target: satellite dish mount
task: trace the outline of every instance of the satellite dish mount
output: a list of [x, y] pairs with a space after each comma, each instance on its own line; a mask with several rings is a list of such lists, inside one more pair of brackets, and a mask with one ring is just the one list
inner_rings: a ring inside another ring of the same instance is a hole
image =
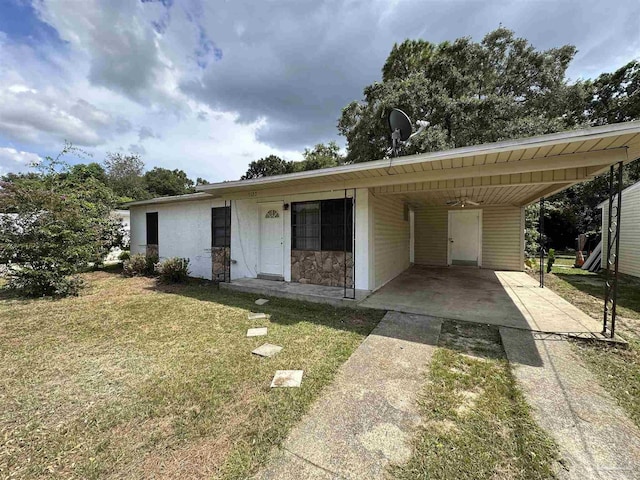
[[388, 116], [388, 123], [391, 131], [392, 149], [392, 157], [398, 157], [402, 143], [408, 140], [412, 134], [413, 128], [409, 118], [401, 109], [393, 108]]

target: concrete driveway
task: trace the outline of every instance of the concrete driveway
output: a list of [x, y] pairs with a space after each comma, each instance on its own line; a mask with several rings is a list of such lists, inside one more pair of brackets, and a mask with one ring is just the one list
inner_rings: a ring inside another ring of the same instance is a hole
[[548, 289], [541, 289], [537, 281], [524, 272], [491, 271], [472, 267], [436, 267], [414, 266], [391, 281], [359, 304], [364, 307], [467, 321], [555, 333], [578, 332], [600, 332], [601, 324]]

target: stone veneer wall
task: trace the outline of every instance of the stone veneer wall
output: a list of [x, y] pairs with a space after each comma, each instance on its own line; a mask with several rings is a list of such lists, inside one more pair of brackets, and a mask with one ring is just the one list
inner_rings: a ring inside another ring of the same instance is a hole
[[[328, 286], [344, 286], [344, 272], [345, 253], [341, 251], [317, 251], [291, 250], [291, 281], [305, 284], [314, 284]], [[353, 279], [353, 268], [352, 253], [346, 252], [347, 272], [347, 287], [352, 289]]]
[[146, 247], [145, 255], [148, 257], [158, 257], [159, 250], [158, 245], [154, 244], [147, 244]]
[[225, 281], [230, 279], [230, 254], [229, 247], [212, 247], [212, 277], [214, 281]]

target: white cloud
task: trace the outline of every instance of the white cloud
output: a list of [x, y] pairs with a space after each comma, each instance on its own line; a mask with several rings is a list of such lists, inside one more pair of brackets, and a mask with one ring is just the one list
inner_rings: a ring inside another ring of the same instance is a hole
[[46, 91], [41, 91], [31, 88], [17, 90], [13, 89], [0, 90], [0, 131], [18, 141], [39, 144], [56, 139], [66, 139], [73, 143], [85, 146], [94, 146], [104, 142], [108, 132], [112, 128], [113, 120], [112, 116], [106, 112], [101, 110], [82, 99], [75, 99], [67, 92], [52, 88]]
[[41, 160], [40, 156], [32, 152], [20, 151], [14, 148], [8, 147], [0, 147], [0, 174], [4, 174], [8, 172], [17, 172], [26, 170], [35, 163], [39, 162]]

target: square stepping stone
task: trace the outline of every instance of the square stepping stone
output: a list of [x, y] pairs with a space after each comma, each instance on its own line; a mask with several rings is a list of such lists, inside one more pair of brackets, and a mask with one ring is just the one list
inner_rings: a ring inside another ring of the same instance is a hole
[[267, 343], [266, 343], [252, 351], [252, 353], [263, 357], [271, 357], [275, 355], [281, 351], [283, 347]]
[[268, 318], [267, 314], [263, 313], [257, 313], [252, 312], [248, 313], [248, 318], [249, 320], [262, 319], [266, 319]]
[[260, 306], [264, 305], [270, 301], [267, 299], [261, 298], [257, 300], [256, 299], [255, 304]]
[[271, 388], [286, 387], [300, 387], [303, 375], [303, 370], [277, 370], [271, 384]]
[[257, 328], [248, 328], [246, 336], [249, 337], [263, 336], [267, 335], [267, 327], [259, 327]]

